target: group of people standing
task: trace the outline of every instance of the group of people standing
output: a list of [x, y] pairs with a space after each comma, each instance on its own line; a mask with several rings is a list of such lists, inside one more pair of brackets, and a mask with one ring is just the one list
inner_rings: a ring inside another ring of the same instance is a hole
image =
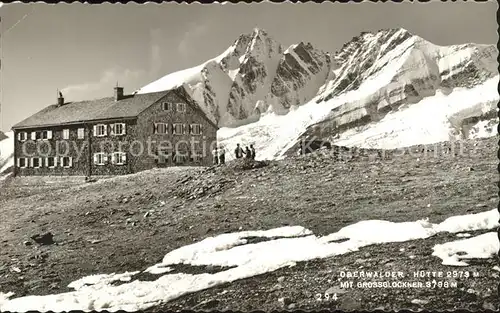
[[244, 151], [242, 148], [241, 149], [239, 142], [234, 152], [237, 159], [243, 158], [243, 155], [245, 155], [245, 158], [254, 160], [255, 158], [255, 150], [252, 143], [250, 146], [250, 148], [247, 146]]
[[[244, 157], [244, 155], [246, 159], [250, 159], [254, 160], [255, 158], [255, 150], [252, 143], [249, 149], [249, 146], [245, 147], [245, 150], [242, 149], [239, 143], [238, 143], [236, 148], [234, 152], [235, 154], [236, 159], [239, 159]], [[218, 147], [216, 147], [213, 152], [214, 162], [215, 165], [220, 164], [225, 164], [225, 151], [224, 147], [216, 148]]]

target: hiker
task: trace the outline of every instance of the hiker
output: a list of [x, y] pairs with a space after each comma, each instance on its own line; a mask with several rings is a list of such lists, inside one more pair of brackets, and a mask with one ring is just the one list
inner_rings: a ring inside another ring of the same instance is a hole
[[246, 146], [245, 151], [245, 155], [247, 159], [251, 159], [252, 155], [252, 154], [249, 148], [247, 147], [249, 146]]
[[220, 147], [219, 152], [219, 156], [218, 154], [219, 159], [219, 163], [222, 165], [225, 164], [225, 151], [224, 147]]
[[250, 145], [251, 155], [251, 159], [254, 160], [255, 160], [255, 147], [254, 149], [253, 144]]
[[244, 153], [242, 148], [241, 148], [239, 143], [238, 143], [236, 148], [234, 152], [235, 152], [235, 157], [238, 159], [242, 158]]
[[212, 153], [213, 153], [213, 161], [214, 165], [220, 164], [219, 163], [219, 157], [217, 147], [215, 147], [215, 148]]

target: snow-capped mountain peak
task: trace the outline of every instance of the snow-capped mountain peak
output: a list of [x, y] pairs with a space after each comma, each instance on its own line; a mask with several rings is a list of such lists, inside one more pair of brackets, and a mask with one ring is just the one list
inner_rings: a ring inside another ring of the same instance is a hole
[[[404, 29], [390, 29], [360, 34], [344, 45], [330, 60], [332, 64], [325, 79], [310, 101], [296, 101], [301, 96], [294, 93], [299, 75], [287, 75], [295, 77], [289, 80], [294, 87], [281, 89], [278, 83], [274, 88], [272, 94], [281, 94], [287, 98], [283, 103], [297, 102], [301, 109], [287, 111], [287, 115], [270, 117], [237, 129], [222, 129], [219, 136], [225, 144], [231, 145], [235, 142], [247, 143], [251, 142], [262, 148], [261, 158], [278, 158], [296, 152], [296, 144], [301, 137], [325, 140], [338, 145], [383, 148], [392, 148], [472, 137], [494, 135], [497, 122], [496, 104], [499, 97], [495, 87], [498, 82], [497, 48], [492, 45], [464, 44], [449, 46], [438, 46]], [[287, 60], [287, 56], [297, 54], [297, 49], [305, 46], [299, 43], [288, 48], [283, 60]], [[282, 74], [287, 73], [286, 66], [281, 66]], [[294, 56], [288, 63], [294, 63]]]
[[[328, 72], [331, 61], [327, 54], [314, 49], [310, 43], [306, 45], [302, 43], [291, 49], [285, 54], [282, 45], [271, 37], [264, 29], [256, 28], [250, 33], [241, 35], [220, 55], [198, 66], [192, 68], [167, 75], [141, 88], [137, 93], [145, 93], [169, 89], [184, 84], [190, 94], [210, 118], [221, 126], [232, 126], [244, 124], [254, 121], [265, 113], [286, 113], [291, 104], [299, 105], [311, 100], [315, 93], [310, 90], [317, 89], [323, 84]], [[307, 84], [312, 86], [303, 95], [299, 92], [297, 101], [292, 101], [289, 96], [284, 96], [286, 90], [294, 92], [302, 88]]]
[[[490, 134], [496, 118], [496, 103], [498, 96], [496, 88], [488, 88], [498, 82], [497, 49], [492, 45], [464, 44], [449, 46], [438, 46], [402, 28], [360, 33], [335, 53], [322, 52], [309, 43], [300, 42], [284, 48], [263, 29], [255, 29], [250, 33], [241, 35], [220, 55], [196, 67], [170, 74], [142, 88], [139, 92], [148, 92], [168, 89], [175, 85], [183, 84], [209, 117], [223, 127], [218, 133], [222, 144], [254, 143], [262, 149], [260, 155], [263, 159], [281, 157], [290, 153], [299, 138], [314, 136], [339, 144], [388, 148], [474, 136]], [[411, 116], [433, 116], [434, 123], [423, 123]]]

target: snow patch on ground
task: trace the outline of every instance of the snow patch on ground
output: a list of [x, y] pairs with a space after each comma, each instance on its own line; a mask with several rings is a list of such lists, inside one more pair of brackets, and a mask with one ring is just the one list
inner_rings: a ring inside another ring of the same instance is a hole
[[493, 120], [486, 120], [480, 121], [473, 126], [472, 126], [468, 137], [469, 139], [486, 138], [498, 135], [497, 129], [498, 123], [498, 119]]
[[462, 259], [482, 258], [490, 258], [497, 254], [500, 248], [497, 232], [488, 232], [488, 233], [466, 239], [459, 240], [437, 245], [433, 247], [434, 251], [432, 255], [441, 258], [443, 265], [460, 266], [465, 266], [469, 265]]
[[11, 292], [6, 293], [0, 292], [0, 310], [2, 306], [2, 305], [8, 301], [14, 294], [15, 293]]
[[[28, 296], [7, 300], [6, 295], [0, 303], [0, 310], [24, 312], [30, 310], [48, 311], [91, 310], [102, 310], [115, 311], [119, 310], [132, 311], [144, 309], [172, 300], [186, 294], [213, 287], [225, 283], [274, 271], [280, 268], [293, 265], [297, 262], [330, 257], [356, 251], [360, 248], [368, 245], [428, 238], [439, 232], [459, 232], [497, 227], [499, 218], [498, 210], [493, 210], [482, 213], [451, 217], [439, 224], [434, 224], [426, 220], [399, 223], [377, 220], [362, 221], [343, 228], [337, 232], [324, 237], [316, 237], [311, 231], [299, 226], [284, 227], [263, 231], [245, 231], [210, 237], [196, 243], [182, 247], [168, 253], [160, 264], [150, 267], [147, 271], [151, 272], [151, 268], [167, 267], [174, 264], [236, 266], [227, 270], [211, 274], [167, 274], [160, 277], [155, 281], [134, 281], [111, 287], [110, 281], [128, 279], [137, 272], [107, 275], [95, 275], [83, 278], [71, 284], [77, 291], [45, 296]], [[458, 252], [466, 252], [459, 258], [490, 257], [498, 251], [498, 239], [494, 231], [480, 236], [439, 245], [434, 248], [434, 255], [444, 259], [451, 265], [464, 265], [456, 256]], [[248, 244], [247, 237], [259, 237], [267, 239], [253, 244]], [[333, 241], [340, 239], [349, 239], [339, 243]], [[92, 284], [88, 287], [84, 282]]]
[[458, 216], [450, 217], [448, 218], [438, 225], [437, 230], [439, 232], [446, 232], [455, 233], [467, 231], [483, 230], [492, 229], [498, 226], [498, 221], [500, 217], [499, 213], [497, 209], [494, 209], [489, 211], [473, 214]]
[[104, 287], [109, 286], [112, 282], [119, 281], [125, 282], [130, 281], [132, 276], [138, 274], [139, 270], [134, 272], [127, 272], [118, 274], [112, 273], [113, 274], [108, 274], [92, 275], [84, 277], [69, 284], [68, 287], [77, 290], [84, 288], [91, 287], [96, 289], [100, 289]]
[[174, 269], [173, 268], [166, 266], [168, 267], [165, 267], [160, 264], [156, 264], [156, 265], [150, 267], [143, 272], [146, 272], [152, 274], [161, 274], [165, 273], [170, 272]]

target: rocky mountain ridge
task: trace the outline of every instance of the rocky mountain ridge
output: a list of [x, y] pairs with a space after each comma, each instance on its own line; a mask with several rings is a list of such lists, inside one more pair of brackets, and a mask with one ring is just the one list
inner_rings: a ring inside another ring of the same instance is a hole
[[255, 28], [251, 34], [243, 34], [225, 51], [217, 57], [195, 67], [167, 75], [139, 89], [137, 93], [143, 93], [166, 90], [175, 86], [184, 85], [186, 89], [199, 104], [209, 117], [221, 126], [237, 126], [257, 120], [261, 114], [268, 112], [286, 114], [291, 106], [302, 105], [313, 98], [328, 76], [330, 71], [337, 67], [330, 54], [316, 49], [309, 43], [300, 43], [285, 49], [264, 30]]
[[[173, 86], [182, 84], [210, 117], [222, 127], [218, 135], [222, 145], [248, 144], [253, 143], [261, 148], [261, 157], [272, 159], [289, 155], [299, 139], [313, 137], [340, 145], [380, 148], [390, 148], [473, 137], [492, 136], [497, 123], [496, 112], [497, 92], [491, 88], [498, 79], [498, 51], [495, 46], [469, 43], [449, 46], [438, 46], [402, 28], [360, 33], [335, 53], [322, 52], [306, 42], [295, 44], [285, 49], [262, 29], [255, 29], [253, 33], [242, 35], [221, 55], [197, 67], [168, 75], [142, 88], [139, 92], [148, 92], [167, 89]], [[431, 116], [426, 124], [421, 122]]]

